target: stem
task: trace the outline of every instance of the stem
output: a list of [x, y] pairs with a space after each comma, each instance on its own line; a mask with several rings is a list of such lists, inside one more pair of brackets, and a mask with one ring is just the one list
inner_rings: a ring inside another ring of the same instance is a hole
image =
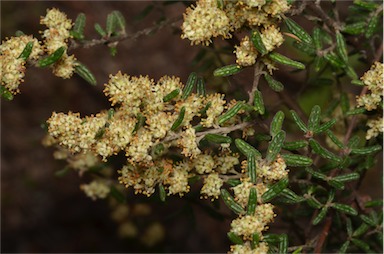
[[167, 19], [153, 26], [139, 31], [133, 34], [125, 34], [117, 36], [110, 37], [108, 38], [94, 39], [86, 41], [79, 42], [74, 40], [71, 40], [71, 44], [68, 50], [72, 50], [80, 47], [85, 48], [89, 48], [98, 45], [105, 44], [107, 45], [116, 42], [127, 40], [136, 40], [140, 37], [143, 36], [147, 36], [163, 28], [168, 25], [172, 25], [171, 26], [175, 24], [182, 19], [182, 16], [178, 16], [173, 18]]
[[260, 78], [263, 72], [262, 73], [264, 66], [261, 62], [257, 62], [255, 65], [254, 70], [254, 76], [253, 85], [251, 91], [247, 94], [249, 94], [249, 97], [248, 104], [252, 105], [253, 104], [254, 96], [255, 91], [257, 90]]

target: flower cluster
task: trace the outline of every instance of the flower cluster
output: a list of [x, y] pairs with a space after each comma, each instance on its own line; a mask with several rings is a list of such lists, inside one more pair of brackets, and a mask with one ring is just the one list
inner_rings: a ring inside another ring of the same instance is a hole
[[375, 109], [379, 106], [382, 107], [383, 95], [383, 68], [384, 68], [383, 64], [379, 62], [375, 62], [369, 71], [366, 72], [361, 78], [361, 79], [370, 92], [369, 94], [365, 94], [357, 97], [357, 102], [359, 107], [364, 107], [366, 110], [371, 111]]
[[[82, 118], [79, 113], [70, 112], [67, 114], [54, 112], [47, 122], [52, 144], [57, 144], [73, 154], [92, 154], [100, 157], [105, 161], [111, 156], [123, 152], [127, 159], [127, 164], [120, 171], [119, 181], [126, 187], [132, 187], [136, 192], [151, 196], [159, 185], [167, 189], [168, 195], [175, 194], [182, 195], [189, 191], [188, 178], [196, 174], [204, 177], [205, 183], [201, 193], [204, 197], [218, 198], [223, 181], [218, 174], [225, 174], [232, 170], [239, 162], [237, 156], [230, 153], [229, 149], [216, 156], [200, 151], [198, 144], [198, 133], [192, 125], [194, 121], [207, 128], [211, 127], [218, 128], [218, 117], [227, 109], [237, 101], [226, 102], [221, 94], [214, 94], [203, 96], [193, 93], [185, 97], [184, 86], [178, 77], [163, 76], [156, 82], [147, 76], [133, 77], [119, 72], [115, 75], [111, 75], [109, 81], [105, 86], [104, 92], [115, 108]], [[182, 161], [174, 161], [167, 158], [166, 150], [178, 148], [185, 157]]]
[[[54, 8], [52, 9], [48, 9], [45, 17], [41, 17], [40, 23], [47, 26], [46, 30], [42, 32], [43, 41], [39, 41], [39, 40], [30, 35], [23, 35], [16, 37], [7, 38], [0, 46], [1, 78], [2, 85], [10, 92], [14, 94], [20, 93], [19, 86], [23, 81], [26, 69], [25, 65], [28, 60], [37, 61], [44, 53], [51, 54], [61, 47], [67, 48], [68, 38], [70, 38], [70, 30], [72, 27], [72, 21], [67, 18], [65, 14]], [[58, 62], [53, 65], [53, 74], [62, 78], [70, 78], [74, 71], [74, 66], [76, 65], [74, 55], [68, 56], [66, 50]], [[32, 42], [32, 49], [27, 60], [20, 56], [29, 42]]]
[[31, 42], [33, 43], [33, 47], [30, 55], [30, 59], [36, 59], [43, 53], [43, 48], [38, 40], [31, 36], [23, 35], [18, 37], [12, 37], [3, 42], [0, 46], [1, 77], [2, 87], [3, 85], [6, 89], [14, 94], [19, 93], [19, 86], [23, 81], [24, 76], [26, 68], [25, 69], [26, 60], [19, 57], [28, 43]]
[[[357, 107], [364, 107], [368, 111], [376, 110], [379, 106], [382, 112], [383, 104], [383, 71], [384, 65], [379, 62], [375, 62], [371, 67], [371, 69], [364, 74], [361, 79], [364, 84], [370, 92], [361, 96], [357, 96]], [[366, 135], [366, 139], [368, 140], [377, 136], [383, 132], [384, 127], [383, 120], [382, 116], [375, 119], [368, 120], [367, 125], [369, 128]]]
[[[260, 30], [260, 35], [265, 48], [269, 52], [280, 46], [283, 43], [284, 39], [277, 26], [280, 19], [280, 15], [289, 10], [290, 7], [286, 0], [274, 0], [268, 1], [262, 0], [234, 1], [199, 0], [195, 6], [188, 7], [184, 15], [184, 21], [182, 25], [182, 33], [181, 38], [190, 40], [192, 45], [197, 44], [209, 45], [212, 41], [212, 38], [220, 36], [226, 39], [232, 37], [232, 33], [244, 26], [256, 30]], [[248, 66], [253, 65], [256, 61], [257, 53], [256, 49], [248, 36], [244, 36], [239, 46], [235, 46], [236, 62], [242, 66]], [[261, 58], [262, 60], [268, 61], [268, 59]]]

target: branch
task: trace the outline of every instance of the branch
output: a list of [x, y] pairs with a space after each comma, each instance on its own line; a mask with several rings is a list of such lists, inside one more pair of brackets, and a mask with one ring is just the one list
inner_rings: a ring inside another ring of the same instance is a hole
[[332, 217], [327, 217], [326, 220], [325, 224], [317, 242], [317, 243], [315, 247], [314, 253], [321, 253], [322, 248], [327, 237], [332, 224]]
[[252, 105], [253, 103], [254, 98], [254, 94], [258, 87], [259, 81], [262, 74], [262, 69], [263, 71], [264, 66], [261, 62], [257, 62], [255, 65], [254, 70], [254, 77], [253, 84], [252, 88], [250, 92], [248, 92], [249, 96], [248, 104]]
[[71, 40], [71, 44], [70, 45], [69, 50], [72, 50], [80, 47], [85, 48], [89, 48], [98, 45], [105, 45], [126, 40], [136, 40], [140, 37], [143, 36], [147, 36], [169, 25], [174, 25], [182, 19], [182, 16], [178, 16], [173, 18], [167, 19], [151, 27], [146, 28], [137, 32], [133, 34], [124, 34], [107, 38], [95, 39], [84, 41], [78, 42], [80, 41]]

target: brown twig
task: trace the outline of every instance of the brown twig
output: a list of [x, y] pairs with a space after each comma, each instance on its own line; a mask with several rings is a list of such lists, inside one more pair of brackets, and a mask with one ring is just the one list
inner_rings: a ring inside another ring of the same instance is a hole
[[332, 224], [332, 217], [327, 217], [323, 228], [318, 240], [315, 247], [314, 253], [321, 253], [322, 248], [326, 239]]
[[173, 25], [175, 24], [182, 19], [181, 15], [173, 18], [167, 19], [151, 27], [146, 28], [137, 32], [133, 34], [122, 34], [122, 35], [105, 38], [98, 39], [94, 39], [86, 41], [79, 42], [74, 40], [71, 40], [71, 44], [68, 50], [72, 50], [80, 47], [85, 48], [94, 47], [92, 46], [101, 45], [106, 45], [126, 40], [136, 40], [140, 37], [143, 36], [147, 36], [169, 25]]
[[255, 96], [255, 92], [258, 88], [259, 81], [262, 74], [262, 69], [263, 71], [264, 66], [261, 62], [257, 62], [254, 67], [254, 78], [252, 87], [251, 91], [247, 92], [249, 93], [249, 97], [248, 104], [253, 104], [254, 96]]

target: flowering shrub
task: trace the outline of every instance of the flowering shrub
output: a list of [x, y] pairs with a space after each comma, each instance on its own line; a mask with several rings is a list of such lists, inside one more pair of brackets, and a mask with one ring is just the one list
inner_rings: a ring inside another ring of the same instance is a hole
[[[377, 2], [357, 0], [349, 4], [349, 12], [345, 20], [339, 20], [336, 7], [317, 2], [274, 0], [250, 0], [244, 1], [200, 0], [185, 9], [180, 36], [195, 47], [209, 47], [217, 54], [222, 65], [209, 71], [206, 81], [198, 71], [191, 73], [185, 83], [178, 77], [166, 75], [156, 80], [148, 76], [134, 76], [119, 72], [110, 75], [103, 91], [111, 107], [86, 117], [74, 112], [62, 113], [53, 112], [46, 123], [47, 135], [42, 144], [56, 147], [55, 158], [67, 161], [68, 167], [78, 171], [80, 175], [88, 175], [92, 180], [79, 187], [91, 199], [112, 199], [112, 218], [120, 223], [119, 234], [125, 237], [136, 237], [137, 229], [133, 222], [128, 220], [127, 189], [149, 197], [154, 196], [165, 202], [171, 194], [181, 198], [198, 189], [201, 198], [222, 202], [234, 213], [227, 236], [232, 243], [228, 249], [230, 253], [274, 253], [382, 251], [382, 200], [363, 199], [358, 190], [366, 172], [375, 165], [375, 156], [382, 150], [383, 66], [381, 62], [382, 52], [375, 41], [382, 40], [380, 32], [383, 5]], [[51, 8], [39, 22], [48, 28], [41, 33], [41, 41], [31, 35], [19, 34], [3, 41], [0, 47], [2, 70], [2, 97], [10, 100], [19, 93], [27, 66], [50, 67], [55, 76], [66, 79], [75, 73], [94, 86], [98, 84], [91, 71], [76, 58], [70, 49], [106, 44], [115, 55], [117, 44], [127, 39], [125, 19], [119, 10], [108, 15], [105, 28], [95, 23], [95, 29], [101, 39], [87, 40], [83, 33], [87, 14], [80, 13], [74, 22], [58, 9]], [[278, 81], [281, 70], [295, 70], [305, 73], [306, 80], [299, 89], [303, 92], [313, 86], [328, 86], [332, 91], [324, 101], [306, 104], [289, 97], [284, 82]], [[210, 91], [210, 82], [223, 81], [253, 68], [254, 72], [251, 89], [239, 91], [239, 96]], [[293, 225], [298, 235], [306, 235], [300, 240], [295, 239], [291, 232], [270, 233], [268, 229], [277, 216]], [[140, 237], [151, 246], [162, 240], [164, 233], [162, 225], [156, 222]], [[296, 16], [303, 16], [311, 22], [311, 28], [304, 28], [293, 20]], [[267, 91], [280, 95], [281, 103], [275, 105], [268, 100]], [[371, 47], [375, 53], [371, 56], [363, 55], [360, 48]], [[110, 162], [117, 157], [123, 160], [119, 167]], [[285, 55], [286, 51], [295, 51], [295, 60]], [[235, 60], [221, 59], [220, 54], [230, 55]], [[356, 45], [356, 41], [364, 38], [367, 45]], [[295, 220], [304, 221], [305, 226], [295, 226]], [[146, 214], [149, 208], [145, 206], [137, 214]], [[361, 63], [366, 64], [364, 71], [357, 70]], [[219, 45], [227, 42], [231, 50]], [[361, 92], [357, 95], [352, 88], [360, 88]], [[331, 16], [325, 10], [334, 12]]]

